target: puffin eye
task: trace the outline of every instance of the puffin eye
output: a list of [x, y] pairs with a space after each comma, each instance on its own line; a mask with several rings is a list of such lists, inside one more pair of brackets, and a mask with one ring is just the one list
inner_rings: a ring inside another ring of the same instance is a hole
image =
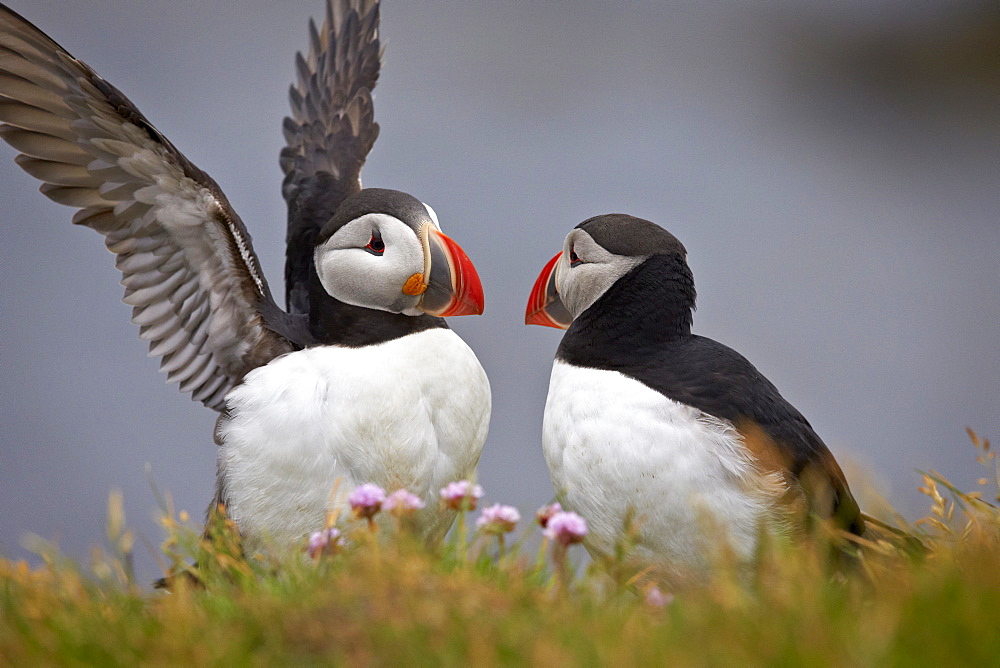
[[576, 253], [575, 248], [571, 248], [569, 257], [570, 261], [570, 266], [574, 267], [582, 263], [582, 261]]
[[380, 233], [378, 230], [373, 230], [371, 238], [367, 245], [363, 249], [372, 254], [380, 256], [384, 253], [385, 246]]

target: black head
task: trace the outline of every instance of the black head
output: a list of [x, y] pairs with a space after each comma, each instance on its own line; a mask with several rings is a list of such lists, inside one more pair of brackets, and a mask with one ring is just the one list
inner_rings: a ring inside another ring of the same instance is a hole
[[584, 231], [599, 245], [614, 255], [633, 257], [649, 257], [655, 255], [676, 255], [682, 258], [686, 257], [686, 250], [681, 242], [672, 234], [653, 222], [625, 214], [616, 213], [595, 216], [579, 224], [576, 228]]
[[567, 328], [585, 318], [590, 326], [601, 320], [601, 328], [618, 330], [641, 329], [673, 334], [689, 332], [695, 300], [693, 279], [686, 261], [686, 250], [678, 239], [655, 223], [624, 214], [607, 214], [587, 219], [567, 235], [562, 252], [550, 261], [537, 280], [528, 305], [525, 323]]
[[327, 241], [330, 237], [347, 224], [363, 216], [370, 214], [383, 214], [397, 219], [415, 231], [419, 231], [423, 225], [430, 224], [439, 227], [437, 217], [431, 208], [413, 196], [401, 191], [377, 188], [366, 188], [350, 196], [343, 201], [329, 221], [322, 227], [316, 241], [317, 246]]
[[[407, 333], [417, 326], [416, 322], [406, 322], [406, 318], [479, 314], [483, 309], [483, 291], [477, 272], [464, 251], [441, 231], [434, 211], [411, 195], [393, 190], [372, 188], [363, 190], [345, 199], [317, 236], [313, 257], [314, 276], [310, 285], [310, 321], [314, 336], [325, 343], [332, 336], [343, 336], [341, 330], [351, 331], [374, 327], [371, 322], [401, 322], [395, 331]], [[390, 314], [373, 319], [372, 311]]]

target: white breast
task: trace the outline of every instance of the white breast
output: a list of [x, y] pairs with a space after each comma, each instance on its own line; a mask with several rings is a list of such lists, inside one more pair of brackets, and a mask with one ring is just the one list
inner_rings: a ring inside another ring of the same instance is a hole
[[739, 557], [751, 557], [760, 528], [773, 515], [784, 486], [776, 477], [761, 474], [755, 467], [737, 432], [728, 424], [675, 401], [618, 372], [575, 367], [557, 360], [553, 367], [543, 426], [543, 449], [558, 498], [566, 506], [584, 516], [590, 525], [587, 548], [596, 555], [611, 556], [631, 514], [639, 533], [635, 557], [673, 573], [703, 568], [718, 549], [728, 543]]
[[[403, 487], [422, 497], [428, 506], [419, 518], [422, 532], [431, 540], [443, 536], [454, 516], [440, 512], [436, 500], [437, 489], [450, 481], [473, 476], [487, 432], [491, 405], [489, 382], [475, 355], [453, 331], [432, 329], [377, 345], [358, 348], [323, 346], [287, 354], [252, 372], [226, 398], [230, 418], [220, 422], [219, 467], [231, 517], [237, 522], [249, 553], [273, 546], [301, 546], [304, 536], [323, 527], [326, 512], [333, 504], [343, 507], [346, 494], [357, 484], [372, 482], [390, 491]], [[331, 490], [340, 479], [338, 499], [331, 501]]]

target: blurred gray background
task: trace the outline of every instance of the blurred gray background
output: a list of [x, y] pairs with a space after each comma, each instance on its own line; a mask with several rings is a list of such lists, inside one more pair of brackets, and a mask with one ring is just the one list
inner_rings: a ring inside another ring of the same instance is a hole
[[[915, 469], [936, 468], [970, 489], [980, 474], [964, 427], [998, 438], [1000, 373], [1000, 9], [995, 1], [910, 0], [707, 2], [387, 1], [383, 9], [384, 70], [376, 95], [376, 117], [383, 130], [363, 174], [365, 184], [407, 190], [435, 207], [445, 228], [475, 260], [487, 291], [486, 315], [451, 322], [477, 352], [492, 380], [495, 413], [479, 473], [488, 498], [532, 510], [552, 497], [539, 439], [548, 375], [560, 332], [521, 324], [532, 281], [572, 226], [595, 213], [626, 212], [659, 222], [685, 242], [700, 294], [695, 330], [742, 351], [807, 416], [847, 469], [854, 488], [878, 487], [911, 520], [927, 508]], [[98, 234], [69, 225], [70, 212], [36, 193], [37, 183], [13, 165], [14, 150], [1, 146], [0, 163], [0, 553], [21, 558], [27, 531], [52, 539], [77, 558], [102, 541], [108, 491], [122, 489], [129, 523], [150, 546], [162, 540], [145, 464], [179, 508], [200, 516], [212, 493], [214, 476], [213, 413], [164, 384], [129, 318], [116, 272]], [[271, 284], [280, 295], [285, 217], [277, 159], [295, 50], [305, 48], [308, 16], [322, 17], [322, 0], [211, 2], [88, 0], [9, 0], [15, 8], [122, 90], [181, 151], [218, 181], [249, 228]], [[156, 573], [151, 548], [138, 544], [140, 574]]]

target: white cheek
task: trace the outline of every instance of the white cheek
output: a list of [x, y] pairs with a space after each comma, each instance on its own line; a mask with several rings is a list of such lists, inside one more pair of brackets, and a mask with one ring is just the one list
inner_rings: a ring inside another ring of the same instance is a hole
[[588, 265], [584, 264], [577, 267], [567, 267], [563, 273], [561, 283], [557, 274], [557, 288], [564, 305], [573, 317], [577, 317], [605, 291], [596, 284], [595, 278], [598, 273], [599, 266], [594, 264]]
[[576, 284], [572, 275], [573, 268], [569, 266], [568, 255], [568, 251], [564, 251], [563, 255], [560, 259], [556, 266], [555, 273], [555, 282], [556, 290], [560, 298], [569, 311], [571, 315], [575, 318], [578, 313], [570, 305], [574, 298]]
[[386, 249], [381, 257], [359, 248], [330, 248], [330, 242], [317, 248], [315, 256], [316, 269], [321, 283], [328, 294], [338, 300], [348, 304], [392, 312], [411, 312], [419, 298], [402, 293], [402, 287], [411, 275], [421, 271], [423, 266], [423, 255], [415, 235], [412, 240], [385, 238], [389, 236], [384, 234]]
[[556, 286], [562, 301], [572, 316], [576, 318], [596, 301], [622, 277], [643, 261], [645, 257], [632, 257], [612, 256], [608, 255], [612, 258], [610, 262], [586, 262], [575, 267], [570, 267], [568, 262], [560, 262], [557, 268], [556, 279]]
[[595, 274], [599, 273], [600, 266], [595, 264], [581, 264], [575, 267], [571, 266], [568, 260], [568, 253], [565, 253], [556, 268], [556, 288], [563, 303], [572, 316], [576, 319], [598, 296], [594, 283]]

